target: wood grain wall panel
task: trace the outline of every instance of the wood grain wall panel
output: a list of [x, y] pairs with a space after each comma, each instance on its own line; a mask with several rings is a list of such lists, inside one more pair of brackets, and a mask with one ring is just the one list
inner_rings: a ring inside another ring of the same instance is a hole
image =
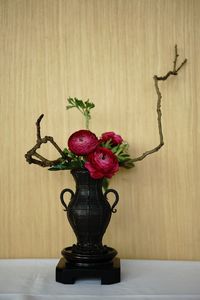
[[[57, 143], [64, 148], [70, 134], [84, 126], [83, 120], [76, 111], [65, 111], [66, 100], [69, 96], [92, 100], [96, 103], [90, 128], [99, 136], [102, 132], [113, 130], [122, 135], [129, 143], [132, 156], [136, 156], [153, 147], [158, 143], [158, 137], [155, 107], [156, 99], [152, 78], [154, 74], [165, 74], [172, 66], [175, 42], [179, 45], [180, 60], [187, 57], [189, 62], [176, 78], [171, 78], [161, 85], [163, 97], [163, 119], [165, 146], [157, 153], [136, 164], [135, 168], [128, 171], [123, 170], [112, 179], [111, 186], [120, 192], [120, 201], [117, 214], [113, 215], [111, 222], [105, 236], [104, 242], [118, 249], [119, 255], [123, 258], [187, 259], [200, 260], [200, 201], [200, 163], [198, 158], [200, 154], [200, 120], [199, 116], [200, 76], [200, 1], [195, 0], [29, 0], [0, 0], [0, 103], [1, 107], [0, 122], [1, 149], [0, 214], [0, 258], [36, 257], [59, 257], [62, 248], [73, 243], [75, 238], [59, 202], [59, 192], [66, 187], [74, 188], [73, 180], [68, 172], [53, 173], [39, 167], [26, 164], [23, 154], [35, 144], [35, 121], [42, 112], [45, 116], [42, 125], [42, 135], [53, 135]], [[42, 151], [51, 157], [57, 156], [48, 146]]]

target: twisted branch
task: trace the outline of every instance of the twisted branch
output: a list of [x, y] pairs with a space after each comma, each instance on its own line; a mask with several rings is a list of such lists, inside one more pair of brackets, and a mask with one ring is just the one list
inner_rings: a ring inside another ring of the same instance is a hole
[[178, 71], [186, 64], [187, 60], [188, 59], [184, 59], [184, 61], [179, 65], [181, 66], [177, 67], [177, 62], [179, 54], [178, 55], [177, 45], [175, 45], [175, 55], [173, 63], [173, 70], [167, 72], [166, 75], [162, 76], [160, 76], [154, 75], [153, 80], [154, 78], [154, 84], [157, 96], [157, 118], [159, 135], [160, 141], [158, 145], [154, 148], [145, 152], [140, 156], [132, 159], [132, 162], [140, 161], [144, 159], [145, 157], [158, 151], [164, 144], [163, 134], [162, 129], [162, 123], [161, 119], [162, 115], [161, 108], [161, 103], [162, 95], [159, 88], [158, 82], [167, 80], [169, 76], [174, 75], [174, 76], [178, 75]]
[[[41, 121], [44, 116], [44, 114], [43, 114], [37, 119], [36, 124], [36, 135], [37, 137], [35, 146], [28, 151], [25, 155], [26, 161], [30, 164], [36, 164], [42, 167], [50, 167], [61, 162], [64, 159], [66, 159], [66, 156], [51, 136], [46, 136], [42, 138], [41, 137], [40, 125]], [[61, 157], [55, 160], [51, 160], [47, 159], [35, 151], [40, 148], [42, 144], [49, 142], [56, 148], [56, 150], [60, 153]], [[35, 157], [37, 158], [32, 158]]]

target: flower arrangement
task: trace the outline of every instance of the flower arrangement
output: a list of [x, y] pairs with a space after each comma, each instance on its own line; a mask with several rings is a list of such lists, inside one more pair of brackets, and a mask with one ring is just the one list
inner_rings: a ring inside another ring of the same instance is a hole
[[68, 102], [67, 109], [76, 108], [82, 113], [85, 119], [86, 129], [82, 129], [73, 133], [68, 140], [68, 147], [63, 150], [65, 157], [58, 163], [48, 169], [52, 171], [63, 170], [70, 170], [80, 168], [85, 168], [89, 171], [90, 175], [93, 179], [99, 179], [103, 178], [103, 183], [105, 190], [108, 185], [108, 181], [115, 173], [119, 171], [119, 167], [123, 167], [128, 169], [134, 167], [133, 160], [128, 153], [128, 143], [124, 141], [121, 136], [112, 131], [103, 133], [99, 138], [92, 132], [89, 129], [89, 121], [91, 118], [91, 111], [96, 105], [88, 100], [85, 102], [76, 98], [68, 98]]
[[[40, 123], [44, 115], [42, 114], [38, 119], [36, 123], [37, 131], [37, 137], [35, 146], [24, 155], [29, 164], [36, 164], [43, 167], [49, 167], [49, 170], [53, 171], [64, 170], [69, 170], [81, 168], [86, 168], [89, 172], [91, 177], [95, 179], [103, 179], [103, 185], [105, 189], [107, 188], [109, 179], [122, 167], [129, 169], [133, 167], [135, 162], [143, 160], [147, 156], [157, 152], [164, 144], [161, 118], [162, 114], [161, 109], [161, 101], [162, 97], [158, 82], [167, 80], [171, 76], [177, 76], [179, 71], [187, 62], [186, 58], [178, 67], [177, 64], [178, 56], [177, 45], [175, 45], [175, 52], [173, 64], [173, 68], [163, 76], [154, 75], [154, 84], [157, 97], [157, 104], [156, 108], [159, 138], [159, 144], [155, 147], [145, 152], [141, 155], [135, 158], [131, 158], [128, 152], [128, 143], [124, 141], [122, 137], [114, 132], [103, 132], [99, 138], [92, 132], [89, 129], [89, 122], [91, 118], [91, 110], [96, 106], [91, 102], [89, 100], [85, 101], [75, 98], [68, 98], [68, 104], [66, 108], [68, 109], [77, 108], [85, 118], [85, 125], [86, 129], [82, 129], [72, 134], [68, 140], [68, 147], [63, 150], [59, 147], [51, 136], [41, 137], [40, 128]], [[59, 158], [55, 160], [50, 160], [44, 157], [37, 152], [41, 145], [48, 142], [50, 142], [60, 154]]]

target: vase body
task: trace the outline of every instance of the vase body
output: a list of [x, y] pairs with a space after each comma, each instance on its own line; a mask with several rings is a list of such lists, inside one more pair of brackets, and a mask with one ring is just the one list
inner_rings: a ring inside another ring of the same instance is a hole
[[[114, 249], [103, 245], [102, 242], [103, 236], [110, 221], [112, 212], [117, 212], [114, 208], [118, 201], [118, 195], [116, 191], [109, 189], [103, 195], [102, 186], [102, 179], [92, 179], [87, 169], [78, 169], [70, 171], [72, 174], [76, 183], [76, 189], [75, 193], [69, 189], [64, 189], [61, 193], [61, 201], [65, 208], [68, 220], [77, 238], [77, 244], [67, 248], [63, 249], [62, 254], [69, 260], [80, 263], [91, 263], [107, 261], [112, 259], [117, 253]], [[110, 192], [114, 193], [116, 198], [114, 203], [111, 207], [106, 196]], [[65, 192], [70, 192], [71, 198], [68, 207], [64, 201], [63, 196]]]

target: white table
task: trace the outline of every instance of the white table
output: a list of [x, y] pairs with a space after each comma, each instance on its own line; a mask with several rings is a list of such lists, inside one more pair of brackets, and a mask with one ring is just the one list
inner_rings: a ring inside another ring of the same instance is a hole
[[2, 259], [0, 262], [0, 300], [57, 300], [61, 299], [72, 300], [92, 300], [131, 300], [146, 300], [151, 299], [155, 300], [168, 299], [190, 300], [195, 299], [200, 299], [200, 262], [166, 261], [140, 260], [121, 260], [121, 282], [113, 285], [101, 285], [100, 280], [92, 279], [87, 279], [79, 280], [73, 285], [64, 285], [55, 281], [55, 268], [59, 259], [12, 259], [6, 260]]

